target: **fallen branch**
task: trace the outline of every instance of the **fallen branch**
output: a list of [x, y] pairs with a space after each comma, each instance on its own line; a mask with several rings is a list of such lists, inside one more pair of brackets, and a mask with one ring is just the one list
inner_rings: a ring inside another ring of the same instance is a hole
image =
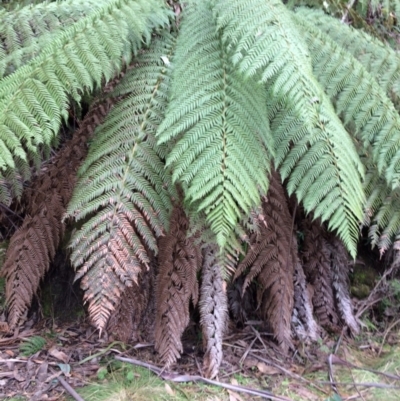
[[359, 308], [355, 316], [357, 320], [361, 317], [364, 312], [378, 302], [379, 302], [387, 296], [387, 294], [383, 294], [382, 296], [375, 298], [377, 295], [383, 282], [385, 281], [387, 277], [393, 273], [398, 267], [396, 264], [392, 264], [392, 266], [386, 271], [384, 273], [369, 295], [367, 299], [359, 304]]
[[[366, 383], [343, 382], [334, 382], [335, 385], [346, 386], [358, 386], [372, 388], [394, 389], [399, 389], [400, 391], [400, 386], [388, 385], [389, 384], [371, 382], [371, 383], [366, 382]], [[329, 381], [317, 381], [317, 383], [324, 385], [331, 384], [331, 382]]]
[[388, 327], [384, 334], [381, 346], [380, 347], [378, 354], [378, 356], [379, 358], [381, 354], [383, 349], [384, 344], [386, 340], [387, 335], [388, 335], [395, 326], [400, 323], [400, 319], [398, 320], [397, 320]]
[[389, 373], [383, 372], [369, 368], [365, 367], [360, 367], [355, 365], [336, 356], [331, 354], [331, 356], [330, 354], [332, 364], [341, 365], [353, 369], [366, 371], [386, 377], [393, 380], [400, 380], [400, 376]]
[[181, 375], [173, 372], [169, 373], [163, 371], [162, 369], [150, 364], [134, 359], [117, 356], [115, 356], [115, 359], [135, 365], [147, 368], [160, 377], [160, 378], [177, 383], [182, 382], [199, 382], [224, 388], [230, 390], [244, 393], [268, 399], [280, 401], [293, 401], [288, 398], [280, 396], [275, 395], [268, 391], [261, 390], [257, 390], [241, 386], [224, 383], [213, 380], [207, 379], [197, 375]]
[[84, 399], [68, 384], [60, 375], [57, 379], [60, 383], [71, 396], [77, 401], [84, 401]]

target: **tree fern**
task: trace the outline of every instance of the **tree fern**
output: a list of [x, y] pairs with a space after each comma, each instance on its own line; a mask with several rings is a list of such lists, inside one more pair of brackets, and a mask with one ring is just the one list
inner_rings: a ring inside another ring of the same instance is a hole
[[265, 92], [252, 79], [244, 80], [233, 68], [220, 35], [216, 30], [216, 24], [208, 2], [189, 3], [183, 19], [177, 44], [176, 54], [173, 60], [174, 72], [171, 87], [171, 100], [165, 119], [158, 130], [159, 143], [174, 141], [174, 146], [167, 158], [167, 165], [173, 169], [173, 180], [182, 183], [185, 193], [185, 199], [199, 212], [203, 212], [223, 251], [241, 217], [249, 212], [251, 207], [259, 203], [260, 193], [265, 193], [268, 186], [267, 176], [272, 149], [265, 109]]
[[116, 94], [124, 93], [129, 85], [131, 94], [115, 107], [96, 134], [88, 156], [80, 171], [80, 179], [69, 207], [67, 215], [73, 217], [78, 221], [89, 219], [73, 236], [71, 244], [72, 250], [71, 261], [78, 271], [76, 278], [82, 278], [81, 286], [86, 291], [85, 298], [89, 303], [89, 312], [95, 325], [100, 329], [104, 329], [108, 319], [125, 287], [137, 282], [139, 274], [149, 268], [150, 259], [147, 252], [157, 252], [156, 238], [163, 234], [168, 224], [169, 212], [171, 208], [170, 197], [175, 195], [170, 176], [164, 169], [163, 157], [165, 150], [162, 146], [156, 146], [154, 137], [155, 131], [160, 123], [166, 106], [166, 93], [168, 86], [167, 68], [162, 59], [170, 56], [175, 41], [168, 33], [164, 33], [163, 38], [154, 43], [150, 51], [145, 53], [137, 59], [138, 66], [129, 72], [116, 90]]
[[167, 22], [167, 13], [158, 0], [147, 1], [141, 0], [107, 0], [98, 8], [68, 28], [55, 35], [52, 39], [42, 50], [39, 56], [0, 81], [0, 170], [5, 171], [9, 168], [20, 171], [19, 165], [25, 166], [33, 162], [39, 163], [42, 150], [47, 150], [57, 136], [62, 117], [67, 118], [68, 96], [72, 96], [76, 100], [80, 100], [80, 95], [84, 90], [93, 89], [95, 84], [99, 85], [104, 77], [108, 80], [121, 68], [124, 62], [129, 62], [131, 55], [141, 47], [142, 39], [149, 41], [156, 20], [159, 26]]
[[200, 312], [203, 337], [203, 343], [205, 351], [204, 362], [204, 368], [205, 376], [212, 378], [216, 376], [222, 361], [223, 357], [222, 345], [223, 337], [227, 330], [227, 323], [228, 317], [227, 308], [227, 293], [225, 283], [222, 276], [223, 270], [218, 262], [218, 251], [217, 247], [210, 247], [204, 248], [204, 259], [202, 271], [202, 281], [200, 295]]

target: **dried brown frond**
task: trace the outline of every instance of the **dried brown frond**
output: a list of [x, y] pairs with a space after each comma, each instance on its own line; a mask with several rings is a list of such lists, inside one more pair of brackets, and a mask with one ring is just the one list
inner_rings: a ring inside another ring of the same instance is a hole
[[258, 217], [259, 231], [252, 234], [250, 238], [250, 247], [245, 257], [238, 267], [235, 278], [249, 269], [244, 284], [244, 291], [256, 277], [261, 286], [259, 297], [262, 312], [271, 325], [275, 338], [282, 349], [286, 352], [291, 343], [291, 318], [293, 307], [293, 274], [294, 270], [292, 232], [292, 219], [288, 207], [286, 196], [278, 172], [272, 172], [269, 190], [262, 204], [262, 210]]
[[303, 265], [307, 280], [310, 285], [312, 294], [312, 300], [314, 308], [314, 312], [320, 324], [326, 329], [332, 332], [336, 332], [340, 330], [341, 323], [336, 311], [336, 307], [333, 290], [333, 276], [331, 266], [331, 253], [329, 245], [326, 239], [326, 233], [324, 227], [320, 224], [319, 220], [311, 222], [309, 219], [303, 221], [304, 226], [303, 261]]
[[201, 253], [193, 237], [186, 238], [189, 222], [182, 206], [175, 206], [172, 212], [169, 232], [165, 237], [161, 237], [159, 241], [159, 270], [156, 283], [156, 311], [155, 334], [155, 347], [161, 357], [162, 362], [168, 367], [178, 359], [183, 351], [181, 337], [189, 322], [189, 308], [190, 300], [196, 305], [198, 300], [198, 290], [197, 271], [201, 263]]
[[303, 340], [310, 339], [313, 341], [317, 340], [319, 336], [319, 329], [313, 315], [313, 308], [309, 290], [307, 285], [305, 276], [302, 265], [297, 255], [296, 254], [296, 259], [294, 275], [294, 305], [292, 317], [292, 325], [295, 332], [299, 338]]
[[37, 291], [41, 280], [47, 271], [63, 236], [65, 223], [62, 222], [62, 216], [71, 197], [76, 179], [76, 171], [86, 155], [87, 151], [86, 143], [89, 138], [108, 112], [112, 104], [112, 99], [103, 99], [95, 102], [81, 123], [79, 129], [74, 133], [73, 137], [64, 144], [60, 150], [41, 170], [32, 181], [30, 187], [26, 189], [23, 196], [27, 203], [25, 210], [26, 216], [21, 226], [11, 238], [2, 272], [6, 279], [6, 296], [8, 307], [9, 323], [12, 330], [22, 322], [33, 297]]
[[233, 321], [238, 324], [243, 325], [247, 320], [251, 320], [256, 313], [255, 309], [256, 299], [256, 285], [249, 285], [243, 293], [244, 278], [242, 274], [235, 280], [230, 282], [228, 288], [228, 300], [229, 310], [231, 314]]
[[150, 314], [153, 322], [155, 316], [150, 312], [153, 312], [150, 303], [151, 295], [153, 287], [153, 276], [152, 272], [146, 272], [138, 277], [139, 286], [135, 282], [131, 287], [126, 287], [119, 300], [119, 303], [115, 309], [108, 322], [107, 328], [107, 332], [112, 335], [117, 339], [126, 343], [139, 341], [144, 338], [142, 334], [145, 334], [145, 339], [148, 343], [152, 339], [148, 336], [152, 331], [145, 327], [148, 322], [146, 319]]
[[202, 279], [200, 299], [200, 308], [201, 324], [203, 336], [203, 342], [205, 350], [204, 361], [204, 373], [206, 377], [211, 378], [215, 377], [218, 373], [223, 356], [222, 347], [223, 336], [226, 330], [227, 322], [227, 299], [226, 286], [222, 276], [222, 268], [218, 262], [217, 257], [218, 250], [217, 247], [209, 246], [205, 249], [204, 256], [204, 261], [202, 269]]
[[358, 334], [360, 329], [353, 312], [353, 308], [349, 291], [349, 270], [350, 258], [341, 240], [337, 236], [331, 235], [328, 243], [330, 248], [333, 278], [333, 286], [337, 307], [342, 318], [353, 334]]

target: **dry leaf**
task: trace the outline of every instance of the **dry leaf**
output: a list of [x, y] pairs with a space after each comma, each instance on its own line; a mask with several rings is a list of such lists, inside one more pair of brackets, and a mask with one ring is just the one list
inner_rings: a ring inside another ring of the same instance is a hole
[[290, 383], [289, 388], [289, 390], [294, 392], [299, 396], [303, 398], [301, 399], [312, 401], [318, 401], [320, 400], [319, 396], [312, 392], [307, 388], [303, 386], [300, 384]]
[[10, 331], [9, 326], [7, 322], [0, 322], [0, 332], [3, 333], [8, 333]]
[[15, 353], [11, 350], [7, 350], [4, 352], [12, 358], [13, 356], [14, 358]]
[[37, 380], [40, 382], [45, 382], [45, 381], [48, 376], [48, 364], [49, 363], [45, 362], [38, 368], [37, 373]]
[[21, 382], [25, 381], [25, 377], [19, 373], [18, 369], [15, 369], [13, 373], [14, 378], [19, 382]]
[[238, 386], [239, 385], [238, 381], [234, 378], [230, 378], [232, 379], [230, 381], [232, 385]]
[[269, 375], [274, 375], [279, 374], [282, 372], [278, 369], [268, 365], [263, 362], [258, 362], [256, 366], [261, 373]]
[[65, 363], [68, 363], [69, 358], [64, 352], [60, 351], [53, 347], [48, 351], [49, 355], [50, 355], [61, 361]]
[[168, 394], [168, 395], [173, 396], [175, 396], [175, 391], [171, 388], [169, 384], [165, 383], [165, 389]]
[[237, 393], [233, 391], [229, 390], [228, 389], [229, 397], [229, 401], [244, 401], [242, 397]]
[[248, 357], [247, 357], [243, 363], [244, 366], [248, 368], [252, 368], [258, 364], [258, 360], [254, 358]]

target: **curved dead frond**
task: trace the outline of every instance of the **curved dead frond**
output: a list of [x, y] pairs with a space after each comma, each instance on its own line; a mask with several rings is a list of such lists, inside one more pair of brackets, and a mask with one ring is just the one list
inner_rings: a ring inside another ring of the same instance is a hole
[[[149, 334], [153, 331], [146, 328], [147, 318], [149, 314], [153, 322], [154, 318], [154, 311], [152, 310], [151, 297], [154, 281], [152, 271], [140, 275], [138, 281], [140, 285], [133, 283], [131, 287], [126, 287], [119, 300], [119, 302], [109, 320], [107, 326], [107, 332], [111, 334], [117, 339], [126, 343], [138, 341], [144, 338], [143, 334], [145, 334], [147, 342], [151, 341]], [[140, 333], [143, 329], [144, 333]]]
[[258, 217], [259, 232], [254, 232], [250, 238], [250, 247], [245, 257], [238, 267], [235, 278], [249, 269], [244, 284], [244, 291], [256, 277], [261, 286], [260, 298], [262, 303], [261, 307], [265, 318], [269, 321], [279, 345], [286, 352], [291, 342], [291, 318], [293, 307], [293, 277], [294, 265], [292, 251], [292, 220], [279, 174], [274, 172], [271, 177], [270, 185], [267, 195], [263, 200], [262, 209]]
[[353, 308], [349, 291], [349, 265], [350, 261], [348, 253], [340, 239], [335, 236], [331, 235], [328, 242], [331, 253], [331, 259], [333, 278], [333, 286], [337, 307], [342, 318], [353, 334], [358, 334], [360, 330], [359, 325], [356, 320], [353, 312]]
[[302, 265], [297, 255], [296, 256], [296, 260], [294, 272], [294, 305], [292, 317], [292, 325], [295, 332], [300, 339], [305, 340], [309, 338], [313, 341], [317, 340], [319, 336], [319, 329], [313, 315], [313, 309], [311, 299]]
[[256, 294], [256, 285], [249, 285], [243, 293], [243, 288], [245, 277], [242, 275], [235, 280], [230, 282], [227, 290], [228, 296], [228, 304], [231, 315], [234, 322], [242, 326], [247, 320], [250, 320], [255, 312]]
[[71, 197], [73, 188], [76, 181], [76, 172], [87, 153], [86, 142], [108, 112], [113, 102], [109, 99], [99, 99], [92, 106], [72, 138], [65, 143], [61, 149], [40, 172], [33, 180], [29, 188], [25, 190], [24, 195], [27, 205], [25, 209], [26, 215], [21, 226], [11, 238], [2, 272], [6, 279], [6, 298], [8, 306], [8, 316], [10, 328], [13, 329], [22, 322], [42, 279], [47, 271], [63, 235], [65, 223], [61, 221], [67, 205]]
[[189, 322], [189, 308], [190, 300], [196, 305], [198, 300], [198, 290], [197, 271], [201, 263], [201, 254], [199, 248], [195, 244], [193, 236], [187, 239], [186, 235], [189, 227], [189, 221], [181, 205], [173, 209], [170, 221], [170, 229], [167, 235], [159, 239], [159, 270], [156, 282], [156, 311], [155, 334], [155, 349], [159, 352], [162, 362], [168, 367], [178, 359], [183, 351], [181, 337]]
[[312, 300], [314, 308], [314, 312], [320, 324], [329, 331], [336, 332], [340, 330], [340, 320], [336, 310], [333, 289], [333, 276], [331, 268], [331, 254], [329, 246], [325, 238], [325, 231], [322, 225], [317, 221], [311, 222], [307, 219], [304, 224], [303, 262], [304, 270], [307, 280], [310, 284], [310, 291], [312, 294]]
[[204, 361], [204, 370], [206, 377], [213, 378], [218, 374], [219, 368], [223, 358], [222, 345], [223, 336], [226, 330], [227, 322], [227, 296], [225, 284], [222, 275], [222, 268], [218, 262], [218, 252], [217, 247], [209, 246], [205, 249], [204, 256], [204, 261], [202, 271], [202, 279], [200, 299], [200, 309], [201, 323], [203, 335], [203, 342], [205, 350]]

